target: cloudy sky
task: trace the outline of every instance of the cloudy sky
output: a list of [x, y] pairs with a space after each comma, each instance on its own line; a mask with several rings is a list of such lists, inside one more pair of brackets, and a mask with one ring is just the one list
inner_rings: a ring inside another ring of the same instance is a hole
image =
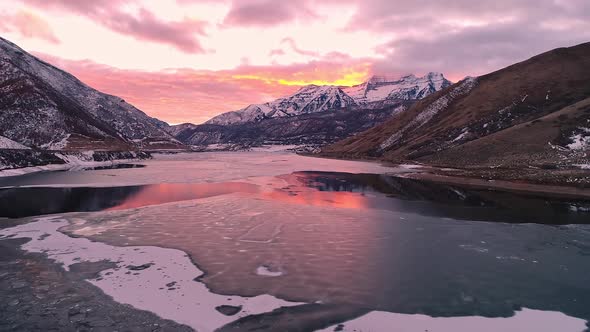
[[393, 75], [439, 71], [454, 82], [468, 75], [480, 75], [554, 48], [590, 41], [590, 0], [580, 0], [268, 0], [1, 0], [0, 5], [0, 35], [14, 42], [26, 50], [72, 73], [86, 83], [102, 91], [120, 96], [151, 115], [172, 123], [190, 122], [200, 123], [217, 114], [283, 96], [307, 84], [355, 85], [374, 74]]

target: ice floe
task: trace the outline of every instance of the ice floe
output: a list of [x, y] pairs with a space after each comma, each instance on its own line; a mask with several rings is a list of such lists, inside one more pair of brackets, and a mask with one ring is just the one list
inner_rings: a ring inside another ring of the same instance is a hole
[[[195, 279], [203, 274], [191, 261], [187, 254], [179, 250], [148, 246], [138, 246], [118, 247], [96, 242], [83, 238], [72, 238], [57, 230], [69, 223], [58, 216], [40, 218], [34, 222], [2, 230], [0, 235], [31, 238], [32, 240], [22, 245], [22, 249], [30, 252], [45, 253], [51, 259], [62, 265], [67, 271], [72, 264], [83, 262], [111, 261], [116, 263], [116, 268], [103, 270], [98, 278], [89, 281], [118, 302], [128, 304], [139, 309], [150, 311], [165, 319], [170, 319], [189, 326], [199, 331], [213, 331], [235, 320], [249, 315], [265, 313], [281, 307], [299, 305], [300, 303], [288, 302], [269, 295], [261, 295], [253, 297], [227, 296], [213, 293], [202, 283]], [[241, 307], [241, 310], [234, 316], [228, 316], [215, 308], [221, 306]]]
[[582, 319], [571, 317], [559, 312], [534, 310], [525, 308], [516, 312], [514, 316], [503, 318], [493, 318], [476, 316], [458, 317], [434, 317], [417, 314], [403, 314], [378, 311], [374, 311], [353, 320], [324, 329], [319, 332], [330, 332], [335, 331], [350, 332], [354, 331], [381, 332], [399, 331], [410, 332], [470, 332], [474, 331], [483, 332], [520, 332], [524, 331], [551, 332], [557, 331], [566, 332], [578, 332], [586, 330], [586, 321]]

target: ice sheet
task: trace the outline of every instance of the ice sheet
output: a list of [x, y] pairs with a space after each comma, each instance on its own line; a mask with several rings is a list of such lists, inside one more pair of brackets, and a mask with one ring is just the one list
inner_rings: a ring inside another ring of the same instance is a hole
[[[162, 318], [169, 319], [192, 327], [199, 331], [213, 331], [224, 325], [242, 317], [271, 311], [280, 307], [299, 305], [300, 303], [288, 302], [269, 295], [261, 295], [253, 297], [226, 296], [213, 293], [202, 283], [194, 279], [203, 274], [190, 260], [187, 254], [179, 250], [147, 246], [116, 247], [82, 238], [70, 238], [57, 230], [69, 223], [58, 216], [42, 218], [38, 221], [0, 231], [1, 236], [28, 237], [33, 239], [21, 247], [26, 251], [46, 253], [50, 259], [62, 264], [66, 270], [74, 263], [85, 262], [112, 261], [116, 263], [117, 268], [101, 271], [99, 279], [89, 280], [117, 302], [129, 304], [136, 308], [153, 312]], [[227, 316], [219, 312], [215, 308], [222, 305], [241, 306], [241, 311], [233, 316]]]

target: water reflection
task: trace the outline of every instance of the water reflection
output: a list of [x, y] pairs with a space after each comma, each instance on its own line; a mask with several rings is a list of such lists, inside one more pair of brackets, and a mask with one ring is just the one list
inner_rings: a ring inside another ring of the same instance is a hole
[[85, 166], [75, 167], [64, 171], [80, 171], [101, 170], [124, 169], [143, 168], [147, 166], [140, 164], [127, 164], [123, 163], [121, 164], [117, 164], [98, 166]]
[[[264, 193], [219, 197], [181, 206], [171, 204], [129, 212], [86, 214], [64, 231], [114, 245], [149, 245], [176, 248], [186, 251], [206, 274], [201, 279], [213, 292], [249, 296], [269, 294], [294, 301], [340, 305], [357, 310], [381, 310], [404, 313], [423, 313], [434, 316], [472, 316], [507, 317], [520, 307], [563, 312], [571, 316], [590, 319], [590, 276], [587, 272], [590, 252], [590, 229], [585, 225], [550, 227], [544, 225], [495, 223], [449, 220], [417, 214], [363, 207], [341, 208], [321, 205], [324, 197], [332, 193], [294, 185], [281, 188], [277, 200], [265, 197]], [[354, 195], [369, 202], [378, 194], [366, 188], [364, 194], [356, 187], [353, 192], [339, 192], [346, 195]], [[256, 274], [261, 266], [280, 273], [273, 277]], [[316, 195], [314, 200], [292, 201], [308, 192]], [[303, 175], [292, 183], [311, 179]]]
[[[0, 216], [17, 216], [76, 211], [121, 210], [158, 204], [238, 193], [239, 197], [220, 197], [182, 206], [172, 204], [129, 212], [86, 214], [64, 231], [115, 245], [149, 245], [180, 249], [188, 253], [207, 274], [201, 279], [215, 292], [248, 296], [270, 294], [297, 301], [341, 304], [361, 310], [383, 310], [404, 313], [423, 313], [434, 316], [508, 316], [521, 306], [534, 309], [562, 311], [572, 316], [590, 319], [590, 276], [587, 272], [590, 253], [590, 232], [586, 225], [551, 227], [540, 225], [470, 222], [453, 219], [557, 223], [588, 223], [587, 202], [463, 188], [373, 174], [299, 172], [279, 177], [283, 182], [270, 188], [239, 182], [194, 184], [160, 184], [144, 186], [104, 188], [19, 188], [0, 190]], [[278, 277], [265, 277], [255, 273], [261, 265], [282, 273]]]
[[309, 188], [313, 188], [321, 192], [355, 193], [362, 196], [365, 207], [417, 213], [423, 215], [466, 220], [494, 221], [520, 223], [567, 224], [590, 224], [590, 201], [581, 199], [571, 199], [491, 190], [475, 189], [458, 186], [377, 174], [359, 174], [324, 172], [297, 172], [282, 178], [290, 182], [298, 182]]
[[247, 183], [235, 182], [228, 182], [226, 183], [183, 184], [164, 184], [148, 185], [140, 187], [138, 191], [129, 195], [128, 197], [119, 203], [106, 210], [117, 210], [135, 208], [152, 205], [210, 197], [232, 193], [258, 193], [260, 189], [257, 185]]
[[281, 187], [263, 188], [255, 184], [240, 182], [210, 183], [168, 183], [149, 185], [100, 188], [13, 188], [0, 190], [0, 217], [21, 217], [54, 213], [128, 209], [235, 193], [254, 195], [263, 199], [306, 205], [358, 209], [378, 209], [457, 219], [525, 223], [567, 224], [590, 223], [590, 201], [542, 197], [506, 192], [470, 189], [384, 175], [317, 172], [298, 172], [278, 177], [289, 185]]
[[72, 212], [83, 212], [109, 210], [119, 210], [186, 200], [196, 199], [238, 192], [253, 193], [257, 192], [258, 186], [245, 183], [232, 182], [228, 183], [184, 184], [158, 184], [152, 185], [97, 188], [90, 187], [86, 188], [45, 188], [41, 187], [25, 188], [13, 188], [0, 190], [0, 216], [14, 218], [38, 215]]

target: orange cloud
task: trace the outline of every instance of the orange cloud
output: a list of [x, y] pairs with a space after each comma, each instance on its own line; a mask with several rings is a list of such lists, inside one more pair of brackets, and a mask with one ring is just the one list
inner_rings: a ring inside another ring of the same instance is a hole
[[319, 85], [351, 86], [363, 83], [367, 80], [371, 73], [371, 62], [364, 62], [344, 64], [332, 64], [324, 62], [313, 62], [300, 68], [296, 66], [285, 66], [282, 68], [272, 68], [268, 67], [260, 68], [249, 68], [247, 73], [233, 74], [233, 79], [262, 81], [269, 84], [292, 86], [303, 86], [312, 84]]
[[31, 38], [37, 38], [45, 40], [55, 44], [60, 42], [58, 38], [56, 37], [48, 23], [40, 17], [32, 13], [21, 10], [13, 15], [3, 14], [5, 15], [0, 14], [0, 22], [1, 20], [0, 29], [5, 32], [16, 31], [24, 37]]

